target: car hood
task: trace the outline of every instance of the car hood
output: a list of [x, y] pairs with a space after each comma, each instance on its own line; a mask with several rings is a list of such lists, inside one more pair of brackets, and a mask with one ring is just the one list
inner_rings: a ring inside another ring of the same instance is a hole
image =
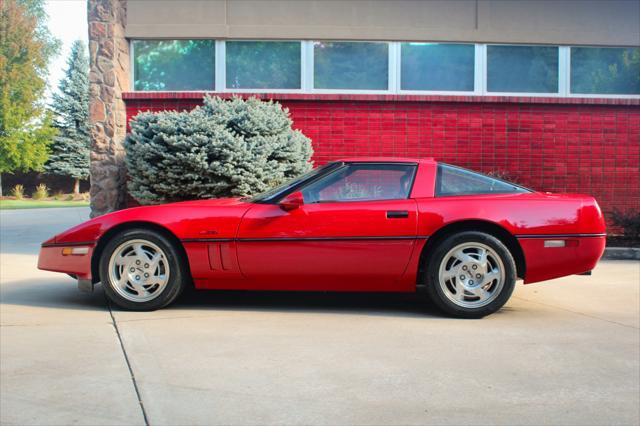
[[103, 215], [92, 219], [63, 232], [48, 240], [44, 243], [92, 243], [98, 240], [104, 234], [122, 226], [154, 226], [163, 228], [174, 234], [179, 239], [224, 238], [231, 238], [235, 237], [240, 219], [252, 205], [244, 199], [238, 198], [225, 198], [222, 199], [197, 200], [158, 205], [137, 207], [121, 210]]

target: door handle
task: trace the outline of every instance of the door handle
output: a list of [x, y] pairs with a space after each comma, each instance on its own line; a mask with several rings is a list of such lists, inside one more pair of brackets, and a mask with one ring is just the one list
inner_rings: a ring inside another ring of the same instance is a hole
[[400, 210], [391, 210], [386, 212], [386, 217], [389, 219], [404, 218], [408, 218], [409, 216], [409, 212], [405, 210], [404, 211]]

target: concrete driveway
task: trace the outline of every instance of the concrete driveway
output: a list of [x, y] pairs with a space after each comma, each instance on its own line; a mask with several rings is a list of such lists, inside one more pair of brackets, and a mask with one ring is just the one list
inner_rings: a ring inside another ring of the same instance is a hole
[[40, 241], [88, 217], [88, 209], [47, 209], [0, 212], [1, 230], [0, 285], [0, 424], [304, 424], [370, 425], [395, 424], [640, 424], [640, 263], [603, 261], [589, 278], [575, 276], [529, 286], [518, 285], [514, 296], [502, 311], [482, 320], [446, 319], [413, 295], [374, 295], [211, 292], [190, 295], [171, 308], [151, 313], [134, 313], [108, 309], [100, 286], [91, 296], [77, 292], [74, 281], [63, 275], [36, 270], [37, 251]]

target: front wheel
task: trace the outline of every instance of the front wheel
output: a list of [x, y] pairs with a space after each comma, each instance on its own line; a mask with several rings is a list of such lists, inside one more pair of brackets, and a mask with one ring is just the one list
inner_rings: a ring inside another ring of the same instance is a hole
[[443, 311], [454, 316], [466, 318], [480, 318], [497, 311], [507, 302], [513, 291], [516, 279], [516, 267], [513, 257], [507, 248], [500, 240], [489, 234], [469, 231], [455, 234], [443, 240], [432, 253], [426, 266], [426, 274], [427, 292], [431, 300]]
[[184, 288], [183, 263], [180, 254], [169, 240], [161, 234], [145, 229], [131, 229], [118, 234], [108, 242], [103, 251], [100, 260], [100, 275], [107, 297], [115, 304], [125, 309], [143, 311], [159, 309], [171, 303], [177, 298]]

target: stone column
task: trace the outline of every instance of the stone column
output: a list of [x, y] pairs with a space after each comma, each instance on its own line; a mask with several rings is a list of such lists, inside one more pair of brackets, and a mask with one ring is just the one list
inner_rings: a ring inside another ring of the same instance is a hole
[[126, 0], [87, 0], [90, 60], [90, 106], [91, 138], [92, 142], [90, 158], [91, 200], [91, 216], [94, 217], [123, 207], [126, 193], [123, 141], [126, 135], [126, 111], [121, 92], [129, 90], [130, 70], [129, 47], [125, 36], [126, 14]]

